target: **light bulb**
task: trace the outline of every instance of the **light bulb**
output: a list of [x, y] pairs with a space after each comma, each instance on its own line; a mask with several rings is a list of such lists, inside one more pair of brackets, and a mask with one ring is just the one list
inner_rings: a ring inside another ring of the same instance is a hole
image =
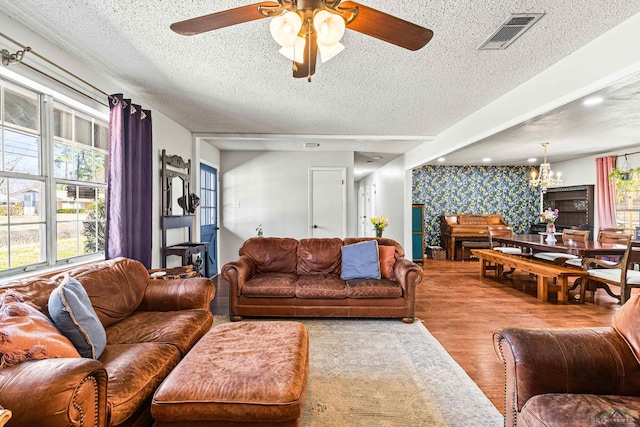
[[282, 47], [279, 51], [281, 54], [291, 60], [304, 65], [304, 53], [306, 42], [304, 38], [297, 36], [293, 47]]
[[302, 26], [302, 19], [297, 13], [289, 11], [283, 15], [278, 16], [272, 19], [270, 23], [270, 30], [273, 38], [279, 45], [285, 48], [293, 48], [297, 42], [298, 34]]
[[346, 26], [345, 20], [339, 15], [331, 13], [326, 10], [320, 10], [315, 13], [313, 23], [317, 33], [317, 43], [326, 46], [332, 46], [336, 44], [340, 41], [344, 34]]

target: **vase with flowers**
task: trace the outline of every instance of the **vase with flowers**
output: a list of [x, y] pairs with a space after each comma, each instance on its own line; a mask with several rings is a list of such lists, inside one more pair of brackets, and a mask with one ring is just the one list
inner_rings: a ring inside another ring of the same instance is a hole
[[374, 226], [375, 231], [378, 238], [382, 237], [383, 230], [388, 226], [388, 218], [385, 216], [379, 216], [371, 218], [371, 222]]
[[546, 224], [546, 228], [547, 238], [548, 241], [554, 241], [556, 240], [554, 236], [556, 232], [555, 222], [559, 215], [559, 210], [557, 209], [552, 210], [551, 208], [547, 208], [547, 209], [539, 214], [540, 221]]

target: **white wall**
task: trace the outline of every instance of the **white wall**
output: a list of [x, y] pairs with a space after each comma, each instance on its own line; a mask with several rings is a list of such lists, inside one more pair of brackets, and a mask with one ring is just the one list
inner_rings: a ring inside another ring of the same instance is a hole
[[353, 152], [298, 152], [276, 151], [267, 152], [243, 151], [223, 151], [220, 155], [221, 172], [220, 239], [219, 263], [222, 265], [237, 258], [239, 248], [246, 239], [256, 236], [256, 227], [261, 224], [265, 236], [304, 238], [309, 237], [308, 212], [308, 175], [310, 167], [347, 167], [347, 236], [354, 236], [357, 230], [356, 223], [357, 212], [353, 184]]
[[[374, 172], [358, 182], [357, 189], [362, 188], [367, 185], [371, 188], [375, 185], [376, 191], [376, 208], [377, 216], [386, 216], [389, 220], [389, 226], [383, 231], [383, 236], [395, 240], [403, 246], [406, 254], [411, 254], [411, 246], [410, 231], [408, 242], [405, 236], [405, 211], [411, 212], [411, 201], [409, 201], [408, 209], [406, 202], [406, 183], [404, 165], [404, 160], [401, 158], [397, 158]], [[364, 227], [372, 228], [369, 217]], [[357, 203], [362, 203], [359, 199]]]

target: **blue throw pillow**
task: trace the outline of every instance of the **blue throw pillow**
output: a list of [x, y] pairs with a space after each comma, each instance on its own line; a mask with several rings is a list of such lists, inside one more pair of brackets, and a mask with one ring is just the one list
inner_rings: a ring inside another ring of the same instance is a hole
[[75, 346], [82, 357], [98, 359], [106, 347], [106, 332], [97, 315], [83, 286], [76, 279], [69, 277], [58, 286], [50, 295], [48, 309], [53, 322], [63, 335], [67, 337]]
[[342, 268], [341, 277], [343, 280], [354, 279], [381, 279], [377, 240], [371, 240], [342, 247]]

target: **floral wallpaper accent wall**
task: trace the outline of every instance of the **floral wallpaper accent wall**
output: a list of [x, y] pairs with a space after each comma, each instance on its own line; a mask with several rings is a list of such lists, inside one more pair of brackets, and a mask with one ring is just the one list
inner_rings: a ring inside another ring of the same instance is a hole
[[413, 170], [413, 181], [412, 185], [413, 203], [424, 205], [425, 245], [440, 245], [440, 219], [442, 214], [490, 214], [501, 214], [506, 222], [513, 227], [515, 233], [528, 233], [531, 225], [538, 219], [539, 191], [529, 187], [530, 168], [525, 166], [433, 166], [427, 165]]

